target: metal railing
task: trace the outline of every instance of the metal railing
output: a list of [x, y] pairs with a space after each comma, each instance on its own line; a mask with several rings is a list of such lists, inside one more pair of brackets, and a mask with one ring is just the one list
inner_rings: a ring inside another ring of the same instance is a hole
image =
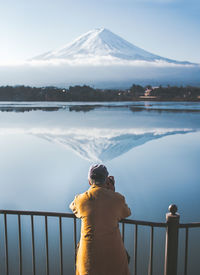
[[[0, 214], [4, 214], [4, 231], [5, 237], [4, 235], [5, 241], [5, 275], [9, 275], [9, 264], [8, 241], [8, 234], [7, 219], [7, 215], [17, 215], [18, 217], [18, 230], [19, 252], [19, 274], [22, 275], [22, 244], [21, 239], [22, 241], [21, 226], [21, 216], [30, 216], [31, 220], [31, 233], [32, 239], [31, 237], [32, 249], [32, 274], [35, 275], [36, 273], [35, 249], [35, 239], [34, 220], [34, 216], [41, 216], [45, 217], [45, 237], [46, 259], [46, 274], [49, 275], [49, 249], [48, 245], [49, 241], [48, 234], [48, 217], [58, 217], [59, 221], [59, 232], [60, 254], [60, 275], [63, 275], [63, 244], [62, 235], [63, 237], [62, 230], [62, 219], [65, 218], [72, 218], [74, 221], [74, 252], [76, 251], [77, 239], [77, 237], [76, 218], [74, 214], [66, 213], [61, 213], [34, 211], [26, 211], [6, 210], [0, 210]], [[75, 261], [76, 259], [76, 252], [75, 254]]]
[[[188, 240], [189, 228], [200, 228], [200, 223], [195, 223], [179, 224], [179, 214], [177, 214], [177, 208], [174, 204], [169, 207], [170, 213], [166, 214], [166, 223], [133, 220], [129, 219], [124, 219], [120, 221], [121, 225], [121, 231], [123, 242], [125, 238], [125, 225], [134, 225], [134, 234], [133, 259], [134, 263], [133, 274], [138, 275], [137, 263], [138, 241], [138, 226], [146, 226], [150, 228], [150, 247], [148, 271], [148, 275], [153, 275], [153, 264], [154, 242], [154, 228], [166, 228], [165, 248], [165, 252], [164, 275], [177, 275], [178, 242], [179, 229], [185, 229], [185, 242], [184, 275], [187, 275], [188, 265]], [[40, 216], [44, 217], [45, 233], [46, 275], [50, 275], [49, 260], [49, 245], [48, 218], [53, 217], [58, 218], [59, 228], [59, 254], [60, 252], [59, 263], [60, 275], [64, 275], [63, 266], [63, 219], [68, 218], [73, 219], [74, 257], [76, 262], [77, 231], [77, 220], [74, 214], [50, 212], [32, 211], [1, 210], [0, 210], [0, 215], [3, 215], [4, 230], [4, 247], [5, 269], [5, 275], [11, 275], [9, 268], [9, 260], [8, 237], [8, 226], [7, 219], [8, 215], [17, 215], [18, 239], [19, 269], [18, 274], [22, 275], [23, 272], [22, 267], [23, 260], [22, 255], [22, 241], [21, 218], [23, 216], [30, 216], [31, 229], [32, 263], [32, 274], [36, 275], [35, 239], [35, 217]], [[0, 242], [2, 238], [0, 235]]]

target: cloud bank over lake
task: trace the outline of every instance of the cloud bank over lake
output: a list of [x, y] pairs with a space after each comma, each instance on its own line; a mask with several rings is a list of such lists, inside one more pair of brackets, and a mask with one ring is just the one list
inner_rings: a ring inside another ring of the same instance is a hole
[[153, 64], [143, 61], [134, 61], [130, 64], [100, 65], [94, 63], [91, 65], [86, 64], [78, 65], [74, 62], [73, 66], [59, 60], [60, 64], [53, 61], [45, 61], [41, 62], [33, 61], [35, 62], [25, 63], [20, 65], [0, 66], [0, 85], [19, 85], [42, 86], [54, 85], [60, 87], [65, 87], [72, 85], [84, 84], [93, 85], [96, 87], [123, 87], [128, 88], [132, 83], [147, 84], [194, 85], [200, 85], [200, 81], [199, 77], [200, 73], [200, 66], [191, 65], [169, 64], [164, 64], [163, 62], [153, 63]]

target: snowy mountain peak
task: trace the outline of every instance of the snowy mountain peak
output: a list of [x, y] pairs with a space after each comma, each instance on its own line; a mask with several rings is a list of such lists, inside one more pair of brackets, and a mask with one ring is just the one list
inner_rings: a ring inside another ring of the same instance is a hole
[[32, 60], [56, 60], [60, 59], [65, 60], [92, 60], [96, 58], [104, 60], [106, 58], [112, 62], [113, 60], [138, 61], [146, 61], [153, 62], [162, 61], [170, 63], [186, 63], [184, 62], [180, 62], [161, 57], [146, 51], [134, 45], [115, 34], [109, 30], [105, 28], [96, 28], [80, 36], [76, 39], [70, 43], [58, 49], [46, 53], [36, 57]]
[[99, 33], [106, 32], [111, 32], [109, 30], [103, 27], [99, 27], [101, 28], [96, 28], [88, 32], [95, 32]]

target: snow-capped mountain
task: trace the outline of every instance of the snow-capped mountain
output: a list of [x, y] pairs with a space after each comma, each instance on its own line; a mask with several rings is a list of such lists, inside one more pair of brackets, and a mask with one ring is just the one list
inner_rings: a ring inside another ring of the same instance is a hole
[[153, 54], [138, 47], [130, 43], [107, 29], [103, 28], [97, 28], [86, 33], [82, 35], [76, 39], [72, 42], [58, 49], [45, 53], [34, 58], [32, 60], [46, 61], [57, 60], [85, 60], [85, 62], [95, 58], [99, 60], [111, 62], [114, 60], [133, 61], [137, 61], [158, 62], [163, 61], [167, 63], [184, 64], [191, 64], [188, 62], [181, 62], [169, 59]]
[[129, 88], [134, 84], [158, 86], [161, 85], [185, 85], [200, 86], [200, 64], [196, 64], [188, 62], [181, 62], [156, 55], [137, 47], [106, 29], [100, 28], [88, 32], [79, 37], [72, 42], [60, 48], [40, 55], [34, 58], [28, 60], [18, 66], [0, 66], [0, 85], [13, 85], [46, 86], [68, 87], [75, 85], [88, 85], [103, 89], [107, 88], [116, 89], [125, 89]]
[[73, 151], [82, 158], [91, 161], [95, 162], [108, 161], [120, 156], [123, 154], [136, 147], [144, 144], [147, 142], [167, 136], [172, 135], [181, 134], [185, 134], [194, 131], [189, 129], [155, 129], [151, 130], [129, 129], [96, 129], [70, 129], [66, 131], [58, 130], [55, 131], [46, 129], [39, 130], [29, 131], [29, 133], [40, 138], [47, 140], [51, 142], [59, 144]]

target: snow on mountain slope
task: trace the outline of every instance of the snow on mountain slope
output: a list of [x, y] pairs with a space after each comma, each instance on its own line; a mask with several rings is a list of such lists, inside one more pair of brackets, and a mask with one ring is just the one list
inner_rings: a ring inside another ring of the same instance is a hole
[[95, 162], [108, 161], [120, 156], [121, 155], [136, 147], [144, 144], [149, 141], [171, 135], [188, 133], [194, 131], [189, 129], [159, 129], [151, 130], [129, 129], [96, 129], [70, 129], [66, 131], [58, 130], [53, 131], [46, 129], [30, 131], [29, 133], [40, 138], [45, 139], [51, 142], [57, 143], [73, 151], [78, 155], [83, 158], [87, 160]]
[[61, 60], [79, 60], [84, 59], [86, 62], [97, 57], [103, 60], [107, 59], [107, 61], [119, 60], [130, 61], [139, 61], [156, 62], [163, 61], [168, 63], [183, 64], [191, 64], [188, 62], [181, 62], [165, 58], [159, 56], [146, 51], [128, 42], [122, 38], [108, 30], [104, 28], [99, 28], [88, 32], [82, 35], [76, 39], [72, 42], [59, 49], [45, 53], [34, 58], [32, 60], [40, 61]]

